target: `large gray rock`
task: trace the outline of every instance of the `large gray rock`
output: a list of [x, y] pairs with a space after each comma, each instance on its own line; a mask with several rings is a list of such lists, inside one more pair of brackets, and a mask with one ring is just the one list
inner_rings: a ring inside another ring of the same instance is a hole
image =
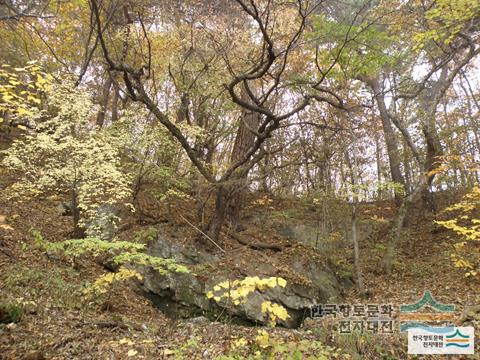
[[335, 251], [340, 248], [346, 248], [347, 245], [344, 238], [342, 237], [333, 238], [330, 234], [322, 234], [321, 230], [318, 227], [305, 224], [300, 224], [285, 222], [281, 223], [273, 223], [279, 235], [292, 241], [301, 243], [321, 251]]
[[[265, 300], [285, 306], [290, 316], [282, 325], [289, 328], [298, 327], [301, 323], [307, 310], [314, 304], [341, 301], [341, 286], [334, 272], [325, 265], [306, 254], [292, 257], [289, 263], [282, 262], [279, 266], [293, 275], [304, 280], [296, 282], [287, 280], [286, 288], [277, 287], [263, 291], [256, 291], [248, 296], [247, 301], [236, 306], [230, 301], [222, 301], [218, 303], [206, 297], [206, 293], [219, 283], [228, 279], [226, 271], [217, 271], [213, 273], [170, 273], [166, 275], [162, 275], [151, 269], [144, 269], [144, 288], [151, 293], [163, 297], [167, 297], [179, 304], [189, 307], [193, 307], [206, 313], [218, 313], [222, 312], [262, 324], [268, 322], [261, 310], [261, 305]], [[202, 264], [213, 269], [221, 269], [223, 263], [228, 263], [228, 259], [224, 258], [220, 259], [213, 255], [201, 252], [193, 248], [175, 244], [160, 236], [149, 244], [149, 254], [162, 257], [174, 258], [177, 262], [202, 268]], [[258, 261], [245, 263], [240, 273], [262, 277], [278, 276], [278, 268], [269, 264], [257, 264], [263, 257], [257, 256]], [[199, 315], [195, 311], [191, 314]]]
[[278, 230], [279, 234], [288, 239], [294, 240], [303, 243], [307, 245], [314, 246], [317, 242], [318, 237], [320, 236], [317, 228], [303, 224], [294, 224], [282, 223], [278, 225]]
[[57, 205], [56, 210], [56, 212], [61, 216], [72, 216], [72, 203], [70, 202], [61, 202]]
[[95, 216], [87, 223], [86, 228], [86, 235], [99, 238], [103, 240], [111, 241], [116, 234], [117, 230], [117, 226], [119, 219], [120, 211], [119, 207], [114, 205], [109, 204], [105, 204], [98, 207], [96, 211]]

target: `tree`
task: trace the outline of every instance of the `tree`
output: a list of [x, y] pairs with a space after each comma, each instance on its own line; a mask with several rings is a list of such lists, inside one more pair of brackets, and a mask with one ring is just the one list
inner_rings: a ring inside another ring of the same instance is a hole
[[[184, 149], [189, 159], [203, 177], [216, 188], [216, 210], [205, 231], [211, 238], [217, 240], [225, 220], [225, 210], [230, 200], [224, 186], [245, 178], [248, 171], [263, 158], [262, 146], [284, 122], [307, 107], [313, 101], [325, 102], [335, 107], [346, 109], [345, 105], [332, 89], [324, 85], [328, 74], [335, 63], [325, 65], [324, 72], [319, 66], [319, 71], [306, 83], [293, 84], [302, 90], [295, 93], [295, 103], [282, 112], [278, 112], [269, 108], [269, 103], [282, 92], [288, 95], [288, 91], [281, 91], [291, 55], [297, 51], [307, 23], [307, 19], [317, 8], [303, 1], [293, 4], [282, 4], [247, 2], [237, 0], [238, 8], [244, 16], [256, 26], [247, 30], [253, 33], [248, 40], [253, 44], [250, 58], [245, 62], [232, 61], [232, 54], [227, 51], [227, 43], [212, 42], [212, 46], [219, 49], [219, 53], [230, 73], [230, 80], [224, 84], [232, 101], [241, 109], [257, 114], [262, 118], [257, 127], [247, 130], [253, 133], [254, 137], [247, 149], [243, 150], [241, 156], [229, 165], [221, 175], [216, 176], [183, 132], [167, 113], [159, 107], [157, 99], [159, 95], [155, 90], [157, 86], [153, 77], [152, 54], [155, 50], [150, 39], [154, 34], [147, 32], [145, 18], [132, 12], [133, 4], [129, 4], [124, 7], [126, 17], [141, 30], [141, 47], [135, 50], [132, 61], [127, 62], [128, 57], [118, 57], [106, 41], [106, 25], [102, 19], [111, 16], [111, 9], [101, 5], [95, 0], [91, 0], [91, 6], [96, 25], [97, 36], [110, 71], [115, 72], [122, 75], [128, 96], [134, 101], [142, 103], [172, 135]], [[290, 17], [289, 27], [282, 34], [276, 24], [268, 21], [275, 13]], [[133, 53], [132, 44], [126, 36], [123, 48]], [[244, 89], [248, 96], [247, 100], [238, 93], [239, 88]], [[263, 89], [257, 94], [253, 91], [255, 87]]]
[[13, 21], [17, 21], [22, 18], [37, 18], [44, 19], [48, 18], [52, 16], [49, 11], [51, 0], [40, 0], [18, 1], [4, 0], [0, 5], [0, 21], [5, 21], [9, 20]]
[[19, 126], [24, 128], [30, 126], [27, 118], [33, 115], [31, 108], [39, 105], [44, 92], [51, 86], [52, 77], [42, 72], [40, 67], [33, 61], [27, 63], [24, 67], [14, 68], [7, 64], [3, 64], [0, 70], [0, 115], [0, 132], [4, 126], [10, 128]]
[[[344, 24], [345, 15], [341, 8], [333, 12], [335, 21], [328, 19], [321, 19], [321, 24], [326, 24], [327, 28], [339, 27], [341, 31], [332, 35], [331, 39], [336, 49], [344, 47], [343, 36], [351, 36], [354, 40], [346, 44], [346, 48], [339, 60], [347, 79], [353, 77], [362, 81], [370, 88], [381, 117], [390, 165], [392, 180], [405, 185], [404, 177], [400, 169], [400, 151], [395, 132], [392, 127], [393, 123], [413, 154], [420, 172], [413, 190], [402, 200], [397, 193], [398, 211], [392, 224], [389, 244], [384, 261], [385, 272], [390, 273], [396, 245], [407, 214], [411, 208], [420, 198], [424, 198], [425, 209], [435, 210], [435, 205], [430, 192], [437, 170], [441, 166], [444, 149], [438, 133], [438, 108], [447, 91], [463, 68], [469, 64], [480, 52], [480, 48], [474, 41], [475, 34], [478, 30], [474, 24], [480, 13], [478, 4], [468, 1], [433, 1], [428, 8], [412, 3], [397, 3], [400, 15], [390, 13], [391, 4], [386, 8], [381, 4], [376, 6], [370, 2], [366, 1], [359, 4], [354, 2], [346, 5], [355, 8], [362, 5], [368, 14], [364, 20], [357, 20], [355, 15], [349, 17], [355, 20], [353, 27]], [[417, 67], [420, 63], [428, 68], [427, 73], [418, 80]], [[414, 139], [416, 130], [422, 133], [423, 141], [419, 143]], [[387, 27], [379, 19], [391, 21], [395, 25]], [[418, 25], [420, 30], [413, 32], [414, 25]], [[388, 109], [386, 102], [386, 97], [391, 102]], [[413, 51], [407, 52], [410, 47]]]
[[92, 123], [95, 119], [96, 109], [87, 93], [75, 88], [67, 81], [64, 85], [53, 85], [46, 93], [46, 100], [42, 107], [29, 107], [28, 110], [33, 129], [20, 138], [14, 141], [3, 160], [3, 165], [19, 174], [19, 180], [10, 188], [17, 198], [47, 196], [54, 194], [69, 194], [72, 203], [73, 223], [73, 237], [82, 239], [87, 222], [94, 217], [99, 206], [103, 204], [127, 204], [131, 195], [131, 176], [122, 170], [120, 159], [123, 138], [109, 136], [108, 132], [96, 131]]
[[[397, 213], [383, 265], [388, 274], [391, 271], [395, 250], [407, 213], [414, 203], [422, 196], [429, 203], [431, 208], [435, 208], [430, 191], [437, 169], [441, 167], [443, 151], [436, 124], [438, 106], [448, 90], [461, 71], [480, 53], [480, 48], [474, 41], [472, 37], [477, 30], [472, 24], [480, 15], [480, 7], [477, 3], [460, 1], [446, 2], [434, 2], [427, 10], [420, 8], [413, 9], [420, 12], [419, 17], [422, 24], [422, 30], [414, 36], [414, 49], [428, 59], [429, 71], [420, 81], [411, 86], [413, 76], [407, 81], [403, 82], [408, 85], [399, 86], [394, 100], [417, 99], [416, 121], [425, 138], [425, 149], [422, 153], [412, 139], [412, 134], [399, 118], [391, 113], [391, 118], [395, 125], [401, 133], [418, 163], [421, 172], [414, 190], [407, 197]], [[445, 8], [451, 8], [452, 12], [444, 12]]]

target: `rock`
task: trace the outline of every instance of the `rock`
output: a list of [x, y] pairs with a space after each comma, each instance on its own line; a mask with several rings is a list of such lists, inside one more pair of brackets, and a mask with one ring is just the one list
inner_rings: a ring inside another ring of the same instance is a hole
[[99, 257], [96, 261], [107, 270], [110, 272], [117, 272], [120, 268], [121, 266], [122, 265], [116, 262], [115, 262], [113, 257], [106, 255], [108, 256]]
[[[305, 280], [300, 284], [288, 280], [285, 288], [277, 287], [263, 291], [256, 291], [248, 296], [247, 301], [238, 305], [234, 305], [229, 301], [216, 302], [207, 298], [206, 293], [219, 283], [228, 279], [227, 271], [197, 275], [193, 273], [169, 273], [164, 276], [149, 268], [143, 269], [144, 279], [143, 287], [147, 292], [156, 296], [155, 304], [166, 311], [173, 311], [187, 310], [187, 314], [182, 315], [198, 316], [198, 314], [213, 314], [226, 313], [251, 322], [266, 324], [267, 320], [261, 310], [261, 306], [264, 301], [270, 301], [284, 306], [291, 317], [280, 324], [286, 327], [293, 328], [300, 326], [310, 306], [320, 303], [336, 302], [341, 300], [341, 286], [334, 271], [307, 254], [303, 253], [289, 258], [288, 264], [283, 262], [278, 266]], [[190, 265], [195, 265], [198, 269], [203, 264], [220, 269], [225, 258], [221, 260], [212, 254], [201, 252], [194, 248], [179, 245], [169, 241], [160, 235], [156, 240], [152, 241], [149, 246], [149, 254], [174, 259], [179, 263]], [[270, 277], [278, 277], [278, 267], [267, 264], [259, 264], [253, 261], [242, 265], [241, 273], [251, 276]], [[228, 254], [224, 256], [236, 256]]]
[[466, 306], [464, 310], [460, 316], [457, 322], [457, 324], [461, 325], [464, 324], [472, 324], [476, 322], [480, 322], [480, 305], [475, 305], [471, 306]]
[[190, 322], [198, 324], [207, 323], [209, 322], [209, 319], [204, 316], [197, 316], [199, 317], [192, 318], [190, 321]]
[[56, 208], [57, 213], [61, 216], [72, 216], [72, 206], [71, 202], [62, 202], [58, 204]]
[[316, 227], [303, 224], [294, 224], [282, 223], [277, 225], [277, 230], [280, 235], [288, 239], [308, 245], [313, 247], [324, 248], [327, 246], [331, 246], [330, 242], [326, 244], [322, 241], [320, 230]]
[[176, 262], [190, 265], [195, 264], [206, 263], [210, 261], [218, 261], [217, 257], [204, 251], [198, 250], [192, 247], [189, 247], [169, 241], [160, 234], [156, 233], [156, 238], [149, 242], [148, 249], [150, 254], [156, 256], [164, 258], [173, 258]]
[[88, 236], [98, 237], [103, 240], [110, 241], [114, 238], [117, 230], [117, 225], [119, 218], [120, 211], [119, 207], [109, 204], [104, 204], [99, 207], [96, 212], [95, 217], [88, 222], [86, 228], [86, 232]]

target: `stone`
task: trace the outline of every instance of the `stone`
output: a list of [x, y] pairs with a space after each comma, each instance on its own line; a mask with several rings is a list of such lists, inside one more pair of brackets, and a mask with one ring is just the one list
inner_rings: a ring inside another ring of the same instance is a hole
[[105, 204], [100, 206], [99, 206], [93, 219], [88, 222], [86, 228], [86, 234], [89, 236], [97, 237], [103, 240], [110, 241], [114, 238], [117, 230], [117, 224], [119, 217], [120, 211], [119, 207], [109, 204]]
[[[213, 314], [226, 313], [251, 322], [264, 324], [268, 322], [261, 310], [261, 306], [264, 301], [270, 301], [284, 306], [291, 317], [281, 323], [282, 327], [295, 328], [300, 326], [309, 308], [316, 304], [340, 301], [342, 287], [334, 271], [306, 254], [294, 257], [287, 263], [281, 263], [282, 268], [287, 268], [289, 272], [296, 273], [306, 279], [306, 284], [299, 284], [288, 281], [285, 288], [277, 287], [263, 291], [256, 291], [247, 297], [247, 301], [236, 306], [230, 301], [222, 301], [218, 303], [206, 297], [206, 293], [217, 284], [228, 279], [226, 275], [221, 272], [216, 274], [209, 274], [200, 276], [193, 273], [170, 273], [162, 275], [150, 268], [143, 268], [144, 281], [143, 286], [146, 291], [157, 296], [157, 302], [168, 305], [167, 312], [177, 308], [190, 309], [186, 311], [196, 317], [198, 313]], [[205, 252], [201, 252], [194, 248], [176, 244], [159, 235], [156, 239], [149, 244], [149, 254], [156, 256], [173, 258], [179, 263], [198, 266], [204, 264], [212, 266], [221, 266], [220, 259], [214, 255]], [[277, 270], [270, 265], [261, 266], [257, 263], [253, 262], [244, 265], [242, 272], [250, 276], [277, 277]], [[166, 297], [170, 302], [164, 303]]]
[[201, 324], [204, 323], [208, 323], [209, 321], [209, 319], [204, 316], [197, 316], [199, 317], [195, 317], [190, 320], [191, 323]]
[[71, 202], [61, 202], [57, 205], [56, 209], [57, 213], [61, 216], [72, 216], [72, 206]]

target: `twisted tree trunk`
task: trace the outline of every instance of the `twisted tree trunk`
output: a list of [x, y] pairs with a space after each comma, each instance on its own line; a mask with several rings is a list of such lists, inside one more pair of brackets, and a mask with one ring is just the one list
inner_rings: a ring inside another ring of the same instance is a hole
[[[244, 205], [246, 192], [248, 185], [248, 177], [249, 169], [239, 168], [226, 182], [218, 186], [216, 192], [215, 211], [207, 226], [206, 233], [213, 239], [217, 241], [222, 227], [226, 221], [230, 222], [233, 229], [240, 229], [240, 212]], [[230, 163], [234, 163], [243, 158], [248, 151], [254, 144], [256, 136], [255, 133], [260, 123], [260, 114], [242, 108], [242, 113], [233, 148], [230, 157]], [[251, 102], [252, 100], [246, 89], [242, 88], [241, 96], [244, 101]]]

